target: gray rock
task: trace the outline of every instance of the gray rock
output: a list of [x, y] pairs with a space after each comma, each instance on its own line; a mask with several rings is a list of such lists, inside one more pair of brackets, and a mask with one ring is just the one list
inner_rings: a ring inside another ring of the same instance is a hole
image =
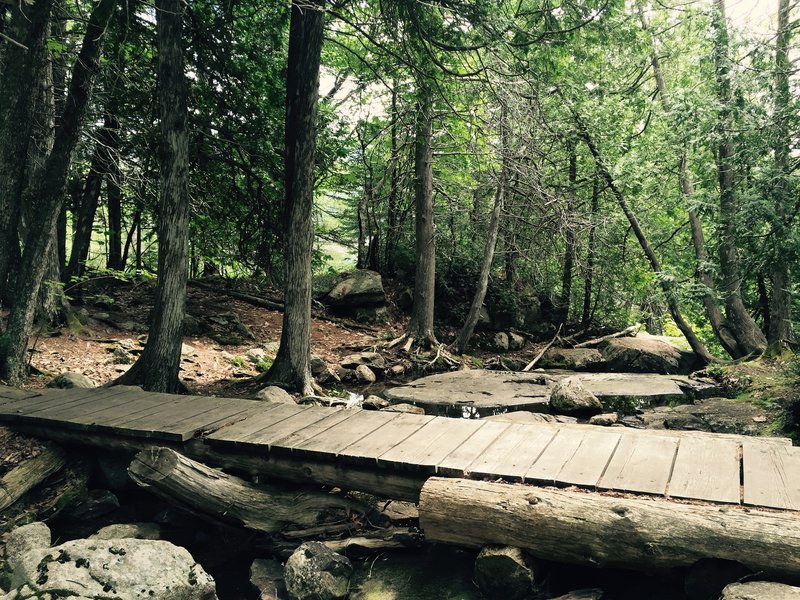
[[82, 374], [75, 372], [65, 372], [60, 375], [47, 384], [47, 388], [58, 388], [62, 389], [81, 388], [96, 388], [97, 386], [96, 382]]
[[599, 350], [592, 348], [550, 348], [545, 353], [539, 363], [542, 368], [552, 368], [574, 370], [582, 370], [599, 365], [603, 362], [603, 356]]
[[51, 533], [49, 528], [45, 523], [39, 522], [35, 522], [16, 528], [10, 532], [7, 538], [5, 546], [5, 556], [7, 564], [9, 570], [14, 570], [18, 568], [21, 563], [22, 557], [28, 552], [38, 549], [49, 549], [51, 542]]
[[593, 425], [604, 426], [610, 426], [616, 424], [618, 421], [618, 417], [617, 413], [605, 413], [601, 414], [592, 416], [589, 420], [589, 424]]
[[181, 348], [181, 356], [191, 356], [196, 355], [196, 349], [188, 344], [184, 343], [182, 343]]
[[552, 411], [558, 413], [570, 415], [593, 413], [598, 413], [602, 411], [603, 407], [601, 403], [594, 394], [585, 388], [579, 379], [573, 377], [569, 377], [556, 383], [552, 389], [549, 402]]
[[508, 332], [509, 344], [509, 350], [519, 350], [525, 347], [526, 341], [525, 337], [519, 334], [512, 332]]
[[510, 411], [504, 413], [492, 415], [483, 418], [489, 420], [502, 422], [521, 423], [554, 423], [558, 422], [555, 415], [544, 413], [538, 413], [527, 411]]
[[388, 369], [388, 373], [392, 376], [399, 376], [404, 374], [406, 369], [402, 364], [397, 364], [392, 366]]
[[608, 371], [674, 374], [689, 374], [698, 366], [697, 357], [693, 352], [683, 350], [660, 338], [640, 334], [636, 337], [626, 337], [613, 339], [604, 344], [601, 351]]
[[294, 404], [296, 403], [293, 397], [287, 392], [281, 388], [276, 386], [268, 386], [261, 389], [254, 393], [252, 397], [257, 400], [282, 403], [285, 404]]
[[109, 540], [114, 539], [128, 539], [126, 538], [138, 539], [157, 540], [161, 539], [161, 529], [159, 525], [155, 523], [128, 523], [124, 524], [115, 524], [104, 527], [100, 529], [89, 537], [89, 539]]
[[377, 379], [375, 373], [371, 370], [369, 366], [363, 364], [358, 366], [355, 370], [356, 376], [359, 382], [364, 383], [374, 383]]
[[664, 426], [668, 429], [681, 429], [705, 431], [720, 433], [744, 435], [760, 435], [769, 427], [776, 416], [774, 411], [744, 400], [721, 398], [710, 398], [703, 400], [699, 400], [692, 404], [669, 407], [665, 411]]
[[389, 314], [386, 306], [371, 306], [367, 307], [360, 307], [353, 309], [352, 316], [355, 320], [361, 323], [371, 324], [380, 323], [387, 323], [389, 319]]
[[362, 353], [351, 354], [344, 357], [340, 362], [341, 366], [348, 369], [354, 369], [362, 364], [376, 370], [383, 371], [386, 367], [386, 363], [384, 358], [380, 353], [374, 352], [360, 352]]
[[349, 274], [347, 278], [340, 282], [328, 293], [326, 300], [331, 306], [352, 308], [362, 306], [383, 304], [386, 299], [381, 277], [379, 273], [367, 270], [356, 270]]
[[398, 412], [402, 413], [424, 415], [426, 411], [421, 407], [410, 404], [404, 403], [400, 403], [398, 404], [393, 404], [381, 410], [388, 412]]
[[255, 559], [251, 565], [249, 575], [250, 582], [257, 592], [258, 596], [257, 600], [284, 600], [287, 595], [286, 587], [284, 579], [284, 570], [281, 564], [275, 560], [261, 559]]
[[483, 306], [479, 309], [478, 320], [475, 327], [475, 331], [487, 331], [491, 330], [492, 326], [492, 322], [491, 317], [488, 310]]
[[507, 352], [509, 349], [509, 336], [504, 332], [499, 332], [494, 335], [492, 342], [493, 348], [501, 352]]
[[336, 600], [346, 598], [349, 592], [350, 579], [353, 573], [353, 566], [347, 558], [336, 553], [320, 542], [305, 542], [287, 560], [284, 571], [286, 586], [289, 597], [295, 600]]
[[265, 360], [267, 356], [267, 354], [265, 350], [261, 348], [252, 348], [246, 352], [246, 356], [249, 361], [254, 364], [257, 364]]
[[725, 587], [720, 600], [800, 600], [800, 588], [783, 584], [768, 582], [749, 582], [745, 583], [734, 583]]
[[598, 588], [591, 588], [589, 589], [585, 589], [575, 590], [551, 600], [601, 600], [603, 597], [603, 591]]
[[380, 410], [385, 408], [389, 406], [389, 402], [384, 399], [374, 395], [369, 395], [362, 401], [361, 406], [363, 409], [370, 410]]
[[296, 402], [301, 405], [308, 405], [330, 407], [343, 407], [348, 405], [347, 401], [345, 399], [337, 397], [317, 396], [306, 396], [301, 398]]
[[113, 349], [112, 354], [112, 362], [115, 364], [127, 365], [135, 363], [135, 357], [126, 349], [118, 345]]
[[520, 600], [529, 597], [534, 583], [534, 572], [529, 560], [520, 548], [505, 546], [486, 546], [481, 551], [475, 561], [475, 580], [478, 587], [489, 599], [506, 600]]
[[320, 356], [315, 354], [311, 354], [310, 361], [310, 366], [311, 372], [314, 377], [317, 377], [327, 371], [328, 371], [328, 366], [325, 360]]
[[749, 569], [740, 563], [728, 560], [706, 558], [698, 561], [689, 568], [684, 579], [684, 590], [690, 600], [701, 600], [718, 599], [724, 588], [729, 584], [740, 581], [752, 573]]
[[[157, 540], [116, 539], [111, 540], [81, 539], [67, 542], [53, 548], [35, 548], [24, 553], [11, 573], [11, 592], [0, 600], [20, 600], [24, 598], [44, 598], [46, 593], [51, 592], [54, 598], [76, 597], [97, 600], [141, 600], [148, 598], [155, 600], [217, 600], [214, 581], [191, 556], [186, 550], [165, 541]], [[32, 587], [36, 594], [28, 594]]]
[[207, 329], [197, 317], [187, 313], [183, 318], [181, 331], [183, 336], [190, 337], [195, 337], [200, 336], [206, 333]]

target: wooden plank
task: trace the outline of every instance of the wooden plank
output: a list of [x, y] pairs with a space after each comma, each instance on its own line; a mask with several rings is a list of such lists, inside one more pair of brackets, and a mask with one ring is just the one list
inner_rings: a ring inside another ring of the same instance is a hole
[[744, 504], [792, 510], [800, 510], [800, 449], [780, 447], [773, 445], [764, 444], [758, 439], [743, 442], [743, 468]]
[[411, 435], [419, 430], [425, 425], [435, 419], [436, 417], [401, 413], [398, 417], [364, 437], [347, 446], [339, 452], [339, 456], [347, 458], [351, 462], [376, 464], [380, 456], [396, 446], [404, 443]]
[[66, 404], [53, 404], [37, 407], [24, 414], [25, 420], [45, 421], [51, 423], [56, 423], [60, 422], [74, 424], [75, 420], [84, 415], [102, 410], [109, 406], [129, 403], [135, 398], [128, 389], [111, 387], [95, 391], [86, 397]]
[[621, 433], [599, 429], [595, 432], [590, 432], [582, 439], [571, 460], [564, 465], [556, 477], [556, 483], [594, 488], [606, 469], [617, 447], [621, 437]]
[[538, 482], [552, 485], [556, 483], [558, 475], [579, 449], [585, 437], [589, 436], [593, 432], [586, 429], [575, 429], [563, 427], [558, 429], [558, 433], [536, 462], [532, 464], [530, 469], [526, 473], [523, 479], [527, 482]]
[[655, 437], [645, 439], [637, 436], [623, 435], [597, 487], [603, 489], [665, 495], [678, 446], [678, 438]]
[[671, 479], [668, 485], [668, 495], [673, 497], [697, 499], [717, 502], [740, 503], [740, 443], [732, 440], [687, 438], [680, 439]]
[[69, 415], [71, 422], [89, 425], [107, 425], [122, 416], [127, 416], [157, 409], [161, 404], [159, 400], [129, 390], [121, 389], [119, 395], [112, 398], [107, 398], [102, 401], [83, 406], [82, 410], [74, 409], [74, 413]]
[[222, 428], [206, 437], [207, 442], [213, 444], [219, 443], [237, 445], [245, 438], [250, 435], [273, 425], [283, 419], [269, 415], [274, 410], [285, 405], [273, 402], [262, 402], [260, 410], [243, 420], [231, 425]]
[[488, 421], [473, 419], [455, 419], [444, 417], [435, 417], [403, 442], [390, 449], [378, 458], [379, 465], [395, 468], [411, 468], [432, 473], [436, 473], [436, 466], [449, 454], [453, 452], [480, 429]]
[[173, 401], [158, 407], [153, 410], [131, 415], [113, 422], [113, 427], [144, 432], [165, 431], [168, 426], [178, 421], [210, 411], [219, 405], [219, 399], [199, 397], [179, 396]]
[[249, 416], [259, 413], [263, 402], [238, 400], [224, 398], [224, 403], [202, 414], [187, 417], [174, 423], [164, 426], [175, 430], [183, 429], [194, 434], [205, 432], [215, 431], [220, 427], [227, 424], [232, 424], [243, 420]]
[[501, 477], [509, 481], [521, 481], [531, 466], [537, 459], [553, 438], [557, 430], [549, 427], [541, 427], [519, 424], [512, 424], [485, 449], [470, 465], [467, 470], [473, 478], [484, 477]]
[[42, 390], [36, 389], [37, 390], [15, 388], [10, 386], [0, 385], [0, 402], [4, 403], [9, 400], [14, 400], [30, 398], [40, 395]]
[[338, 456], [339, 451], [356, 441], [368, 435], [380, 427], [399, 417], [401, 413], [357, 410], [347, 419], [338, 423], [329, 429], [309, 439], [296, 447], [294, 451], [305, 454], [328, 455], [332, 457]]
[[81, 403], [89, 400], [102, 390], [76, 388], [68, 390], [43, 390], [40, 395], [28, 398], [22, 398], [7, 402], [0, 406], [0, 413], [4, 413], [12, 419], [19, 415], [26, 414], [39, 409], [52, 406], [67, 406], [74, 403]]
[[462, 477], [473, 462], [492, 442], [511, 426], [510, 423], [487, 421], [482, 427], [439, 462], [436, 468], [437, 473], [448, 476]]
[[358, 410], [341, 408], [329, 409], [329, 415], [320, 420], [287, 435], [270, 443], [270, 451], [287, 451], [294, 452], [298, 447], [319, 434], [332, 428], [341, 422], [350, 418]]
[[257, 445], [271, 450], [274, 443], [285, 439], [290, 435], [331, 416], [332, 409], [324, 407], [318, 407], [311, 406], [307, 407], [302, 407], [303, 410], [288, 418], [272, 424], [242, 439], [243, 443]]

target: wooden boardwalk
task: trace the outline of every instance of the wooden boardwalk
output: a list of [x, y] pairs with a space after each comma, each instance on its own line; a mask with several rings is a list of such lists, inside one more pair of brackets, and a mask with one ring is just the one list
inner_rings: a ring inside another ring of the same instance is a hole
[[133, 446], [152, 443], [174, 445], [202, 444], [210, 452], [264, 457], [266, 461], [293, 461], [313, 478], [311, 465], [378, 474], [410, 476], [423, 480], [431, 475], [579, 487], [589, 490], [627, 492], [667, 497], [800, 511], [800, 451], [783, 438], [753, 438], [729, 435], [554, 424], [519, 424], [359, 410], [322, 408], [236, 399], [157, 394], [126, 387], [64, 390], [21, 390], [0, 386], [0, 422], [19, 426], [58, 440], [70, 434], [76, 442], [97, 443], [97, 439], [122, 439]]

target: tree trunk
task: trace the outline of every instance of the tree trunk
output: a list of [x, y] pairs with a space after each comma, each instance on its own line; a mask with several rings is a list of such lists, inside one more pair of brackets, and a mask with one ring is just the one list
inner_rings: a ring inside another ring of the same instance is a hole
[[46, 55], [45, 43], [48, 33], [53, 0], [38, 0], [30, 6], [24, 3], [12, 4], [9, 34], [12, 38], [22, 41], [28, 50], [6, 43], [0, 73], [0, 300], [10, 300], [11, 286], [6, 286], [12, 265], [18, 262], [20, 252], [18, 227], [22, 212], [22, 198], [26, 180], [25, 169], [34, 120], [33, 112], [36, 102], [37, 74]]
[[294, 528], [307, 529], [333, 520], [349, 522], [352, 512], [365, 513], [367, 508], [345, 498], [322, 491], [303, 491], [281, 488], [275, 485], [253, 484], [190, 459], [169, 448], [151, 447], [137, 454], [127, 471], [135, 483], [162, 498], [182, 508], [254, 530], [270, 533]]
[[735, 149], [731, 134], [734, 126], [730, 60], [728, 53], [728, 34], [725, 13], [725, 0], [714, 0], [714, 6], [712, 22], [715, 34], [714, 53], [715, 73], [720, 110], [717, 123], [717, 134], [719, 141], [717, 152], [717, 163], [720, 192], [720, 231], [719, 250], [727, 321], [740, 349], [744, 354], [763, 353], [767, 346], [765, 337], [745, 307], [741, 295], [742, 284], [737, 243], [738, 203], [735, 178]]
[[397, 204], [399, 180], [398, 173], [398, 129], [397, 90], [398, 82], [395, 78], [391, 92], [390, 156], [389, 191], [387, 202], [387, 230], [385, 252], [385, 264], [386, 274], [392, 276], [396, 273], [395, 256], [399, 232], [398, 223], [398, 208]]
[[137, 207], [134, 213], [126, 239], [122, 256], [121, 261], [123, 268], [127, 265], [130, 250], [133, 244], [134, 238], [139, 226], [141, 218], [141, 208]]
[[[701, 220], [696, 211], [692, 206], [692, 201], [695, 191], [688, 169], [687, 149], [683, 148], [679, 160], [679, 189], [687, 204], [692, 241], [697, 261], [697, 276], [704, 289], [702, 299], [705, 310], [713, 331], [723, 347], [731, 357], [738, 358], [743, 355], [732, 335], [716, 299], [714, 282], [709, 266]], [[651, 57], [651, 63], [663, 109], [667, 116], [671, 111], [671, 105], [667, 91], [665, 80], [658, 55], [653, 47]], [[642, 28], [647, 32], [649, 27], [641, 2], [638, 7]]]
[[708, 351], [689, 325], [682, 316], [675, 291], [673, 289], [673, 281], [669, 278], [664, 276], [663, 270], [659, 260], [649, 243], [635, 215], [628, 205], [621, 191], [616, 185], [612, 176], [579, 114], [573, 113], [580, 135], [588, 147], [596, 163], [599, 173], [603, 178], [626, 216], [633, 231], [653, 270], [664, 293], [672, 319], [686, 338], [692, 349], [705, 364], [717, 361]]
[[569, 186], [567, 201], [567, 212], [565, 221], [566, 229], [561, 292], [558, 302], [559, 319], [561, 323], [566, 323], [569, 317], [569, 312], [571, 295], [576, 239], [574, 228], [570, 220], [575, 209], [576, 197], [577, 165], [576, 143], [573, 139], [569, 144], [569, 164], [568, 168]]
[[23, 459], [0, 478], [0, 513], [12, 505], [29, 491], [37, 486], [50, 476], [62, 468], [65, 463], [65, 453], [57, 446], [48, 442], [43, 442], [37, 450], [38, 451]]
[[702, 559], [713, 558], [738, 561], [754, 571], [793, 577], [800, 577], [800, 525], [794, 515], [733, 507], [722, 510], [718, 507], [658, 500], [606, 496], [601, 494], [434, 477], [423, 485], [419, 503], [420, 523], [427, 541], [449, 543], [478, 549], [487, 544], [511, 545], [525, 549], [538, 558], [602, 568], [664, 569], [689, 566]]
[[189, 166], [187, 121], [188, 117], [187, 101], [188, 89], [184, 68], [182, 33], [184, 5], [180, 0], [157, 0], [158, 95], [160, 107], [161, 141], [160, 194], [158, 223], [158, 282], [155, 295], [154, 316], [149, 331], [146, 345], [136, 363], [124, 374], [116, 380], [115, 384], [140, 385], [146, 390], [173, 393], [180, 391], [179, 372], [182, 340], [182, 329], [186, 294], [189, 218], [188, 171]]
[[596, 250], [595, 245], [596, 241], [596, 222], [599, 205], [599, 178], [596, 173], [593, 182], [589, 230], [587, 254], [587, 264], [584, 285], [583, 307], [581, 325], [583, 328], [587, 328], [591, 321], [591, 309]]
[[434, 332], [435, 252], [433, 197], [432, 148], [432, 124], [433, 96], [427, 82], [418, 82], [417, 117], [415, 139], [415, 245], [416, 267], [412, 312], [407, 334], [410, 338], [422, 344], [430, 345], [437, 343]]
[[505, 119], [505, 108], [501, 114], [501, 145], [500, 149], [502, 164], [494, 200], [494, 205], [489, 225], [482, 264], [478, 280], [477, 288], [465, 322], [453, 344], [456, 352], [461, 355], [468, 351], [471, 338], [478, 321], [480, 312], [488, 287], [488, 283], [495, 252], [499, 228], [506, 192], [508, 172], [508, 159], [506, 155], [508, 151], [508, 134]]
[[12, 383], [20, 383], [25, 375], [27, 364], [27, 348], [36, 306], [36, 300], [45, 270], [45, 262], [41, 259], [53, 241], [53, 232], [61, 210], [66, 179], [72, 154], [79, 138], [80, 129], [91, 95], [92, 89], [99, 67], [99, 61], [105, 36], [104, 33], [117, 0], [100, 0], [91, 13], [81, 49], [74, 65], [63, 117], [57, 130], [53, 148], [43, 169], [43, 173], [26, 192], [26, 198], [37, 198], [36, 227], [29, 227], [19, 270], [15, 294], [6, 332], [0, 340], [0, 377]]
[[789, 186], [791, 154], [791, 139], [789, 113], [791, 102], [789, 75], [792, 66], [789, 55], [791, 29], [790, 24], [790, 0], [779, 0], [778, 27], [775, 45], [775, 86], [773, 114], [774, 124], [774, 161], [777, 181], [774, 187], [775, 221], [777, 225], [773, 233], [773, 244], [776, 250], [772, 259], [772, 280], [773, 284], [768, 331], [769, 351], [773, 354], [780, 354], [792, 340], [792, 307], [790, 267], [788, 257], [789, 253], [782, 251], [787, 245], [787, 210], [791, 200]]
[[310, 369], [311, 285], [311, 264], [314, 230], [312, 217], [316, 139], [315, 126], [318, 102], [318, 84], [324, 21], [324, 0], [293, 0], [290, 23], [285, 139], [286, 152], [285, 257], [286, 262], [285, 305], [280, 346], [275, 361], [264, 379], [305, 394], [313, 393]]
[[108, 231], [109, 235], [107, 268], [117, 270], [124, 270], [124, 265], [122, 261], [122, 209], [121, 172], [119, 162], [119, 122], [113, 114], [106, 114], [104, 126], [109, 132], [109, 148], [105, 182], [106, 186], [108, 219]]

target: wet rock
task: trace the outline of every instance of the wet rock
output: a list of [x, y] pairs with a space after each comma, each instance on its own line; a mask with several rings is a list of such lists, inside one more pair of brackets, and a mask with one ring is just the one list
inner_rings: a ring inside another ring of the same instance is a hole
[[284, 570], [282, 565], [278, 561], [265, 559], [255, 559], [251, 565], [249, 573], [249, 579], [251, 584], [255, 589], [258, 595], [256, 600], [284, 600], [287, 595], [286, 587], [284, 579]]
[[730, 584], [741, 580], [752, 572], [743, 565], [734, 561], [715, 559], [701, 559], [689, 568], [684, 580], [684, 589], [690, 600], [717, 600], [725, 587]]
[[126, 538], [138, 539], [157, 540], [161, 539], [161, 529], [159, 525], [155, 523], [127, 523], [123, 524], [114, 524], [101, 528], [87, 539], [109, 540], [116, 539], [128, 539]]
[[22, 554], [16, 562], [10, 578], [11, 591], [0, 600], [42, 599], [51, 593], [53, 598], [89, 598], [95, 600], [139, 600], [146, 597], [155, 600], [217, 600], [214, 581], [193, 559], [187, 551], [168, 542], [159, 540], [116, 539], [110, 540], [78, 539], [50, 548], [34, 548]]
[[363, 400], [361, 405], [363, 409], [368, 410], [380, 410], [385, 408], [389, 406], [389, 402], [384, 399], [374, 395], [369, 395]]
[[357, 366], [355, 370], [356, 376], [359, 382], [364, 383], [374, 383], [377, 379], [375, 373], [366, 365], [362, 365]]
[[618, 417], [617, 413], [605, 413], [601, 414], [592, 416], [589, 420], [589, 424], [593, 425], [604, 426], [610, 426], [616, 424], [618, 421]]
[[475, 561], [475, 580], [478, 587], [489, 599], [506, 600], [521, 600], [528, 597], [533, 587], [534, 581], [534, 571], [528, 559], [522, 550], [518, 548], [505, 546], [486, 546], [481, 551]]
[[97, 384], [91, 379], [80, 373], [74, 372], [65, 372], [60, 375], [47, 384], [47, 388], [58, 388], [62, 389], [81, 388], [96, 388]]
[[749, 582], [745, 583], [734, 583], [725, 587], [720, 600], [800, 600], [800, 588], [779, 583], [765, 582]]
[[526, 341], [525, 337], [519, 334], [512, 332], [508, 332], [509, 346], [510, 350], [519, 350], [525, 347]]
[[503, 332], [497, 332], [492, 339], [492, 344], [494, 349], [501, 352], [507, 352], [510, 346], [509, 337], [507, 333]]
[[540, 361], [539, 365], [543, 368], [549, 368], [573, 370], [585, 370], [603, 364], [603, 357], [599, 350], [592, 348], [550, 348], [545, 353]]
[[383, 371], [386, 367], [386, 363], [384, 358], [380, 353], [374, 352], [363, 352], [359, 353], [348, 355], [341, 360], [340, 364], [343, 368], [354, 369], [362, 365], [368, 366], [373, 369]]
[[626, 337], [613, 339], [605, 343], [601, 350], [604, 359], [606, 363], [605, 368], [611, 371], [670, 374], [689, 374], [699, 366], [696, 355], [692, 352], [683, 350], [659, 338], [640, 334], [636, 337]]
[[336, 600], [346, 598], [349, 591], [350, 579], [353, 573], [353, 566], [347, 558], [331, 550], [321, 542], [305, 542], [287, 560], [284, 571], [286, 586], [289, 597], [295, 600]]
[[261, 389], [254, 393], [252, 397], [257, 400], [287, 404], [294, 404], [296, 403], [294, 399], [288, 392], [277, 386], [268, 386]]
[[352, 308], [370, 305], [377, 305], [385, 303], [386, 298], [380, 274], [376, 272], [367, 270], [356, 270], [349, 274], [346, 279], [337, 284], [327, 295], [326, 300], [331, 306]]
[[18, 568], [24, 555], [29, 552], [38, 549], [46, 549], [50, 547], [51, 541], [51, 534], [50, 530], [46, 524], [41, 522], [35, 522], [16, 528], [11, 531], [6, 540], [5, 547], [5, 556], [8, 568], [13, 571]]
[[402, 413], [424, 415], [426, 411], [421, 407], [410, 404], [404, 403], [400, 403], [398, 404], [394, 404], [387, 407], [381, 410], [388, 412], [397, 412]]
[[552, 389], [549, 402], [550, 407], [553, 412], [570, 415], [583, 414], [598, 413], [602, 411], [603, 407], [601, 403], [594, 394], [584, 387], [580, 380], [573, 377], [569, 377], [556, 383]]

